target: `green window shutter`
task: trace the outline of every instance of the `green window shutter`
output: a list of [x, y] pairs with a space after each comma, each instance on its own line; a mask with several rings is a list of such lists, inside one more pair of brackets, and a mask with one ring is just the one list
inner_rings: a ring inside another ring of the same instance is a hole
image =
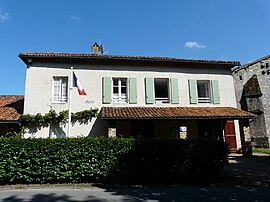
[[102, 96], [103, 104], [110, 104], [111, 102], [111, 96], [112, 92], [111, 94], [112, 89], [111, 85], [112, 81], [111, 77], [103, 77], [103, 83], [102, 88], [103, 86], [102, 92]]
[[179, 104], [179, 100], [178, 85], [178, 79], [176, 78], [171, 78], [171, 100], [172, 104]]
[[154, 102], [154, 79], [152, 78], [145, 78], [145, 85], [146, 89], [145, 87], [146, 93], [146, 104], [153, 104]]
[[129, 103], [132, 104], [136, 104], [137, 102], [137, 82], [136, 78], [129, 78]]
[[197, 91], [197, 81], [195, 80], [189, 80], [189, 90], [190, 100], [190, 104], [197, 104], [198, 100]]
[[220, 104], [220, 96], [219, 89], [219, 85], [217, 80], [212, 80], [211, 83], [212, 88], [213, 102], [215, 104]]

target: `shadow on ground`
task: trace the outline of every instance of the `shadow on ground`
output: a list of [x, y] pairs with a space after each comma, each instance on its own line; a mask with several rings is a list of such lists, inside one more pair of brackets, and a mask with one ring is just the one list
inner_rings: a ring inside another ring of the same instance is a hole
[[49, 194], [42, 193], [34, 194], [28, 198], [17, 195], [15, 195], [4, 198], [0, 201], [7, 202], [22, 202], [26, 201], [31, 202], [47, 202], [59, 201], [63, 202], [94, 201], [98, 202], [117, 201], [172, 201], [228, 201], [269, 201], [270, 199], [269, 193], [270, 189], [267, 187], [258, 187], [225, 186], [191, 186], [175, 187], [157, 186], [159, 187], [154, 187], [132, 188], [128, 187], [124, 188], [113, 188], [101, 189], [97, 188], [93, 189], [84, 189], [85, 192], [81, 193], [80, 189], [75, 191], [81, 196], [74, 197], [74, 195], [67, 192], [65, 193], [54, 193], [53, 189]]
[[27, 198], [23, 197], [15, 196], [8, 197], [2, 200], [4, 202], [26, 202], [24, 201], [31, 202], [70, 202], [79, 202], [98, 201], [96, 202], [102, 201], [106, 201], [108, 200], [99, 199], [93, 196], [87, 196], [86, 199], [81, 199], [83, 200], [77, 199], [79, 200], [74, 199], [73, 196], [66, 194], [59, 195], [54, 193], [47, 194], [43, 194], [39, 193], [41, 194], [36, 194], [32, 196], [30, 197], [32, 198]]
[[229, 185], [246, 185], [259, 186], [263, 186], [267, 187], [270, 186], [270, 155], [264, 154], [256, 153], [251, 157], [242, 157], [241, 155], [235, 154], [231, 154], [229, 157], [229, 165], [224, 168], [222, 179], [223, 182]]

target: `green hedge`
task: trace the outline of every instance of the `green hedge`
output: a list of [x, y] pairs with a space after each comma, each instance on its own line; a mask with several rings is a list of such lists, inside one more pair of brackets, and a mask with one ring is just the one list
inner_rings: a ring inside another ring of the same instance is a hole
[[220, 172], [227, 162], [227, 147], [222, 142], [211, 140], [141, 140], [118, 138], [74, 138], [52, 139], [32, 139], [10, 138], [0, 138], [0, 184], [37, 183], [79, 183], [83, 182], [136, 183], [179, 183], [189, 180], [209, 179], [210, 176], [215, 176]]

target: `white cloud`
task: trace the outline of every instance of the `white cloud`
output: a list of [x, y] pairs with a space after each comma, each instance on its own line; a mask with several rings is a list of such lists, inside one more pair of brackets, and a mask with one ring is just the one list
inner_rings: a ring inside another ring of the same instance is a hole
[[0, 11], [0, 22], [3, 22], [11, 20], [10, 15], [10, 13], [6, 12], [2, 12], [1, 8]]
[[197, 48], [202, 49], [206, 48], [206, 46], [195, 41], [187, 41], [184, 46], [190, 48]]
[[69, 18], [76, 21], [83, 22], [83, 21], [80, 17], [71, 15], [70, 14]]

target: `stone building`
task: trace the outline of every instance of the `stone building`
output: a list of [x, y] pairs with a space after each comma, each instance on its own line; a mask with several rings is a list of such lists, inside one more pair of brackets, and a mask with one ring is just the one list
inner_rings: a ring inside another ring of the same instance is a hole
[[236, 97], [239, 110], [240, 109], [251, 112], [256, 115], [256, 118], [249, 122], [250, 126], [249, 130], [246, 130], [246, 135], [247, 141], [251, 141], [251, 145], [256, 147], [260, 147], [269, 148], [270, 144], [270, 55], [264, 57], [254, 61], [233, 69], [233, 75], [235, 83]]

